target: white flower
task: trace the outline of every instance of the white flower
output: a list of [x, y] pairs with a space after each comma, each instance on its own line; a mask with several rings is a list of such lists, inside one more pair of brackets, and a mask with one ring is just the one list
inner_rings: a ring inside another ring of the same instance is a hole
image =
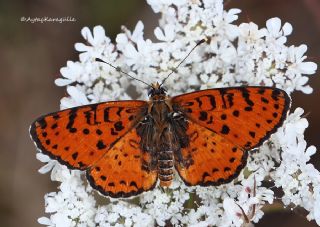
[[111, 43], [109, 38], [105, 36], [105, 32], [102, 26], [97, 26], [93, 28], [93, 33], [92, 35], [88, 27], [84, 27], [81, 31], [81, 33], [84, 38], [91, 46], [88, 46], [81, 43], [76, 43], [75, 45], [75, 49], [80, 52], [84, 52], [79, 55], [81, 61], [84, 62], [88, 60], [93, 57], [100, 57], [106, 47], [106, 43], [107, 44]]
[[254, 44], [257, 40], [258, 41], [266, 35], [266, 31], [263, 27], [263, 29], [259, 29], [257, 25], [252, 22], [248, 23], [244, 23], [240, 24], [239, 29], [239, 37], [245, 40], [249, 43], [250, 43]]
[[269, 33], [268, 35], [273, 38], [276, 39], [279, 43], [283, 44], [287, 41], [286, 36], [290, 35], [292, 32], [292, 28], [291, 24], [287, 23], [284, 24], [282, 28], [281, 27], [281, 20], [278, 18], [271, 18], [266, 22], [266, 26]]
[[60, 72], [63, 77], [65, 77], [65, 79], [59, 78], [55, 80], [55, 84], [58, 86], [65, 86], [70, 84], [78, 80], [84, 72], [83, 71], [83, 65], [78, 62], [67, 61], [67, 67], [64, 67], [60, 69]]
[[49, 158], [50, 157], [41, 153], [37, 153], [36, 156], [37, 159], [42, 162], [47, 163], [47, 164], [41, 167], [38, 171], [39, 173], [44, 174], [52, 170], [56, 164], [56, 161], [53, 160]]
[[[105, 31], [101, 26], [94, 27], [92, 32], [86, 26], [81, 32], [86, 44], [78, 43], [74, 46], [79, 53], [79, 61], [68, 61], [66, 66], [61, 68], [61, 77], [54, 82], [59, 86], [65, 86], [68, 96], [61, 99], [61, 109], [111, 100], [147, 98], [146, 85], [136, 80], [132, 80], [108, 65], [94, 60], [99, 58], [148, 83], [162, 81], [180, 62], [199, 40], [207, 37], [209, 41], [196, 48], [180, 67], [166, 80], [165, 85], [170, 96], [200, 89], [219, 87], [250, 85], [273, 86], [283, 89], [290, 94], [298, 89], [308, 95], [313, 90], [308, 84], [309, 75], [315, 74], [317, 64], [306, 60], [307, 45], [286, 46], [287, 37], [292, 33], [292, 26], [288, 23], [283, 24], [279, 18], [272, 18], [267, 21], [265, 28], [260, 28], [253, 22], [236, 25], [240, 9], [224, 10], [223, 0], [178, 0], [146, 0], [155, 12], [162, 15], [154, 32], [157, 41], [145, 40], [143, 22], [139, 21], [133, 31], [122, 26], [122, 33], [117, 35], [115, 44], [106, 36]], [[123, 200], [119, 199], [103, 198], [84, 182], [84, 172], [71, 170], [45, 155], [38, 152], [37, 158], [46, 164], [38, 171], [43, 174], [51, 171], [51, 179], [60, 183], [58, 191], [49, 193], [45, 196], [46, 216], [38, 219], [39, 224], [50, 226], [164, 226], [168, 223], [178, 226], [240, 226], [248, 222], [258, 222], [264, 214], [263, 207], [274, 202], [273, 187], [265, 187], [263, 181], [272, 180], [275, 187], [283, 191], [282, 201], [284, 205], [302, 206], [308, 213], [307, 220], [315, 220], [320, 226], [320, 174], [309, 161], [316, 152], [316, 147], [307, 145], [304, 136], [304, 132], [308, 125], [301, 108], [297, 108], [287, 118], [283, 126], [266, 142], [256, 151], [250, 151], [246, 168], [233, 182], [216, 187], [187, 187], [177, 175], [171, 187], [163, 191], [158, 187], [132, 199]]]
[[[301, 74], [310, 75], [310, 74], [314, 74], [317, 68], [317, 65], [313, 62], [305, 62], [303, 61], [307, 58], [304, 55], [307, 50], [307, 46], [305, 45], [301, 45], [298, 47], [291, 46], [288, 50], [288, 61], [289, 63], [288, 68], [286, 74], [291, 80], [292, 78], [292, 83], [296, 86], [298, 90], [302, 90], [305, 93], [309, 94], [312, 92], [312, 88], [308, 85], [305, 84], [308, 82], [309, 78], [305, 76], [301, 76]], [[300, 75], [297, 78], [296, 75]]]
[[174, 32], [175, 27], [172, 25], [170, 24], [165, 26], [163, 31], [162, 32], [161, 28], [157, 27], [154, 32], [155, 35], [158, 40], [165, 41], [167, 42], [174, 41], [175, 32]]
[[124, 33], [121, 33], [117, 35], [116, 40], [117, 44], [117, 48], [120, 50], [124, 50], [127, 44], [128, 45], [131, 41], [134, 42], [138, 42], [139, 40], [143, 40], [144, 30], [143, 32], [144, 26], [143, 24], [140, 20], [136, 25], [134, 31], [131, 33], [127, 28], [123, 27], [122, 26], [122, 30], [124, 30]]
[[242, 215], [241, 210], [234, 200], [230, 198], [225, 198], [223, 202], [223, 207], [228, 217], [227, 220], [230, 222], [225, 223], [225, 226], [240, 226], [243, 224], [243, 220], [238, 217]]

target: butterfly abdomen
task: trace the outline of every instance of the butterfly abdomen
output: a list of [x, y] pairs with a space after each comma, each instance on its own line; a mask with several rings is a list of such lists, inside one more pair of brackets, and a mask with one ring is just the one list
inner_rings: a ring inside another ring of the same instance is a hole
[[170, 186], [173, 179], [173, 170], [174, 162], [173, 151], [169, 150], [165, 151], [160, 151], [158, 161], [158, 171], [160, 183], [161, 186]]

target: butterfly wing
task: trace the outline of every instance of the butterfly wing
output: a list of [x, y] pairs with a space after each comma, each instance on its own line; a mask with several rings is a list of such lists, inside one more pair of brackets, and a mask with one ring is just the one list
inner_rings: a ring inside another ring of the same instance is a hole
[[180, 158], [175, 156], [175, 167], [183, 181], [189, 186], [194, 185], [208, 186], [209, 185], [218, 185], [229, 182], [239, 175], [240, 172], [246, 163], [248, 153], [244, 149], [229, 141], [222, 136], [214, 132], [191, 121], [188, 121], [188, 128], [186, 134], [189, 139], [189, 146], [181, 149]]
[[[87, 170], [90, 184], [104, 194], [110, 194], [110, 196], [121, 196], [126, 197], [142, 191], [151, 189], [156, 181], [156, 173], [151, 171], [146, 172], [143, 168], [142, 163], [144, 156], [138, 145], [133, 149], [131, 145], [139, 143], [140, 139], [137, 135], [135, 127], [144, 117], [147, 112], [148, 104], [143, 101], [119, 101], [115, 102], [108, 102], [77, 107], [46, 115], [38, 119], [31, 125], [30, 132], [32, 138], [40, 150], [47, 155], [72, 169]], [[113, 173], [112, 177], [123, 180], [126, 183], [120, 187], [114, 186], [111, 191], [111, 186], [107, 186], [110, 182], [110, 174]], [[127, 169], [135, 166], [135, 170], [129, 175]], [[105, 176], [107, 185], [101, 182]], [[115, 165], [115, 160], [122, 165]], [[137, 156], [141, 157], [140, 161], [138, 160]], [[101, 175], [95, 173], [100, 171]]]
[[139, 194], [144, 191], [150, 190], [155, 187], [157, 179], [157, 171], [156, 166], [152, 167], [150, 154], [146, 152], [141, 152], [140, 143], [141, 138], [137, 134], [136, 129], [133, 129], [121, 138], [122, 139], [117, 141], [111, 149], [87, 171], [87, 177], [92, 187], [96, 189], [103, 194], [116, 198], [119, 197], [127, 197]]
[[288, 112], [290, 104], [290, 98], [284, 91], [276, 88], [262, 87], [238, 87], [234, 88], [224, 88], [204, 90], [182, 95], [172, 98], [172, 104], [175, 111], [182, 111], [188, 119], [222, 136], [230, 141], [247, 150], [252, 149], [262, 144], [267, 138], [281, 126]]
[[174, 110], [183, 113], [188, 120], [188, 124], [187, 135], [189, 139], [189, 146], [181, 149], [181, 157], [177, 157], [176, 168], [185, 183], [189, 185], [217, 185], [228, 182], [237, 177], [243, 167], [245, 166], [247, 157], [247, 151], [261, 145], [274, 132], [282, 125], [288, 111], [290, 104], [290, 98], [284, 91], [275, 88], [261, 87], [239, 87], [237, 88], [225, 88], [204, 90], [178, 96], [172, 98], [171, 102]]

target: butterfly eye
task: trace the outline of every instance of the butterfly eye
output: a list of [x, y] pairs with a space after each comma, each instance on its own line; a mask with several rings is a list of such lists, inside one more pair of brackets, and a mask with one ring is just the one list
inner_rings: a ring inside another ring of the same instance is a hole
[[174, 111], [172, 116], [175, 117], [177, 117], [181, 115], [180, 113], [175, 112]]
[[160, 93], [161, 94], [165, 94], [166, 93], [166, 89], [163, 87], [162, 87], [159, 89]]
[[152, 96], [154, 93], [154, 88], [151, 88], [148, 92], [148, 96]]
[[146, 123], [150, 123], [152, 121], [152, 117], [151, 119], [150, 115], [146, 115], [142, 121], [140, 122], [144, 124]]

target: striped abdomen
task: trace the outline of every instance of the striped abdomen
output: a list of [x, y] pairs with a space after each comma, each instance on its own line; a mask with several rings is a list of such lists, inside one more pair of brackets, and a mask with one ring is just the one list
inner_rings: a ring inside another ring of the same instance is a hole
[[173, 172], [174, 160], [173, 151], [160, 151], [159, 155], [158, 164], [158, 171], [160, 182], [160, 186], [170, 186], [173, 179]]

